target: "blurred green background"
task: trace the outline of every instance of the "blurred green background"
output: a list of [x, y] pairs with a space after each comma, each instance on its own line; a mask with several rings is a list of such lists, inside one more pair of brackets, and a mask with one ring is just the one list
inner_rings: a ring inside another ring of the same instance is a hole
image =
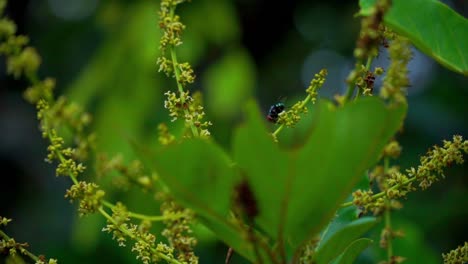
[[[320, 97], [329, 98], [345, 89], [344, 79], [354, 63], [351, 56], [360, 25], [359, 20], [353, 17], [358, 10], [357, 1], [296, 1], [196, 0], [181, 6], [179, 12], [187, 28], [183, 38], [184, 44], [177, 50], [181, 61], [189, 61], [194, 68], [197, 78], [190, 91], [203, 91], [208, 119], [213, 122], [212, 136], [229, 150], [232, 131], [242, 121], [241, 110], [246, 99], [254, 96], [266, 113], [270, 105], [282, 100], [291, 106], [303, 93], [313, 75], [322, 68], [328, 68], [329, 75]], [[6, 14], [18, 23], [20, 33], [29, 35], [32, 43], [43, 57], [42, 76], [54, 76], [58, 82], [57, 94], [64, 94], [81, 104], [94, 115], [93, 129], [98, 132], [98, 149], [111, 155], [121, 153], [128, 162], [135, 157], [128, 142], [129, 138], [151, 145], [155, 143], [156, 124], [170, 120], [163, 104], [165, 91], [175, 88], [175, 82], [157, 71], [156, 61], [160, 34], [157, 24], [158, 1], [40, 0], [10, 0]], [[99, 215], [79, 219], [75, 207], [62, 197], [70, 183], [66, 178], [55, 178], [54, 167], [44, 162], [47, 147], [38, 130], [34, 107], [23, 101], [21, 94], [28, 84], [23, 81], [16, 81], [5, 75], [5, 62], [0, 58], [0, 162], [1, 166], [0, 215], [15, 219], [6, 230], [18, 240], [30, 242], [32, 251], [58, 258], [61, 263], [139, 263], [127, 248], [119, 248], [110, 235], [99, 232], [105, 223]], [[468, 135], [467, 109], [468, 79], [447, 70], [416, 50], [410, 66], [409, 111], [403, 134], [398, 137], [404, 148], [399, 162], [402, 168], [417, 164], [419, 157], [432, 145], [451, 138], [453, 134]], [[447, 179], [425, 191], [411, 194], [403, 209], [393, 214], [395, 228], [404, 230], [407, 238], [395, 240], [395, 253], [408, 258], [407, 263], [441, 263], [440, 254], [454, 248], [467, 240], [468, 198], [466, 171], [468, 165], [450, 168], [446, 173]], [[196, 249], [202, 263], [221, 263], [228, 249], [202, 227], [195, 227], [201, 241]], [[159, 214], [158, 206], [149, 194], [143, 194], [136, 188], [125, 192], [117, 191], [109, 194], [113, 201], [124, 200], [133, 210], [149, 214]], [[378, 248], [378, 238], [374, 248], [367, 250], [359, 260], [363, 263], [375, 263], [383, 252]], [[464, 0], [444, 1], [467, 18], [468, 6]], [[388, 63], [386, 54], [384, 50], [373, 64], [385, 67]], [[231, 263], [243, 263], [238, 256]]]

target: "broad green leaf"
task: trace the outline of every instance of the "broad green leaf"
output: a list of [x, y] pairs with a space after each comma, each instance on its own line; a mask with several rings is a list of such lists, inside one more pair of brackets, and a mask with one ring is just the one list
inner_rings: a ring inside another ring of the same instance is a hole
[[[468, 76], [468, 20], [448, 7], [448, 6], [437, 0], [392, 0], [392, 6], [384, 20], [386, 25], [398, 33], [410, 39], [412, 43], [422, 51], [433, 58], [441, 64], [451, 70]], [[368, 15], [376, 0], [360, 0], [361, 14]]]
[[153, 159], [153, 166], [166, 185], [170, 188], [172, 195], [183, 205], [194, 210], [205, 225], [209, 228], [222, 240], [235, 249], [236, 252], [253, 261], [253, 255], [251, 250], [250, 244], [246, 242], [238, 228], [228, 220], [233, 196], [234, 186], [238, 182], [238, 178], [233, 167], [232, 163], [224, 152], [215, 144], [209, 141], [193, 139], [185, 141], [179, 144], [175, 144], [168, 146], [159, 153], [157, 153]]
[[337, 109], [323, 100], [319, 103], [307, 141], [302, 147], [284, 150], [274, 143], [264, 125], [263, 118], [254, 104], [250, 104], [248, 110], [247, 125], [238, 130], [234, 138], [234, 157], [254, 191], [260, 213], [256, 219], [258, 224], [264, 231], [281, 245], [295, 249], [318, 233], [332, 218], [339, 205], [349, 193], [366, 169], [376, 162], [385, 144], [401, 125], [406, 109], [402, 107], [391, 109], [377, 98], [366, 98]]
[[342, 253], [350, 244], [361, 236], [370, 229], [376, 224], [376, 219], [372, 217], [365, 217], [357, 220], [349, 224], [337, 231], [332, 235], [323, 241], [322, 241], [315, 254], [314, 257], [317, 263], [328, 263]]
[[281, 215], [281, 206], [285, 202], [286, 193], [287, 189], [285, 185], [288, 171], [288, 158], [286, 153], [280, 151], [279, 146], [273, 142], [273, 138], [262, 124], [263, 119], [258, 112], [256, 105], [252, 102], [249, 102], [247, 111], [248, 117], [247, 125], [239, 129], [235, 135], [233, 146], [234, 150], [234, 157], [243, 174], [247, 178], [249, 186], [253, 189], [259, 212], [259, 214], [256, 220], [268, 235], [275, 239], [279, 238], [279, 230]]
[[357, 220], [358, 213], [358, 209], [354, 206], [350, 206], [348, 207], [342, 208], [337, 211], [335, 216], [333, 219], [321, 235], [321, 241], [320, 241], [318, 246], [319, 246], [325, 241], [326, 241], [333, 235], [347, 225]]
[[292, 245], [298, 245], [320, 231], [321, 228], [329, 222], [339, 205], [346, 197], [368, 168], [376, 163], [384, 146], [399, 128], [402, 123], [406, 110], [405, 106], [392, 109], [388, 107], [378, 98], [365, 98], [335, 110], [330, 104], [320, 103], [315, 122], [310, 131], [310, 136], [304, 147], [290, 155], [297, 155], [294, 166], [297, 170], [296, 176], [292, 180], [289, 201], [285, 232], [289, 235]]
[[373, 243], [373, 241], [369, 239], [365, 238], [361, 238], [356, 240], [346, 248], [344, 252], [337, 257], [332, 263], [333, 264], [350, 264], [355, 263], [356, 258], [361, 254], [361, 252], [365, 250], [369, 245]]
[[181, 143], [172, 145], [165, 148], [160, 154], [156, 154], [154, 161], [158, 173], [171, 190], [172, 194], [183, 202], [186, 206], [195, 210], [200, 214], [206, 216], [215, 216], [222, 219], [226, 218], [229, 214], [234, 185], [237, 181], [237, 177], [228, 158], [224, 152], [214, 144], [208, 141], [200, 140], [188, 140]]

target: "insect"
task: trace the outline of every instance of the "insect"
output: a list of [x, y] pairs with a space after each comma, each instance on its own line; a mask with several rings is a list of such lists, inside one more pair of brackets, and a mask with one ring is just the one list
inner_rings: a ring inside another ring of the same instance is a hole
[[270, 107], [267, 117], [268, 121], [272, 122], [273, 123], [277, 123], [279, 116], [279, 114], [283, 112], [285, 108], [285, 106], [284, 104], [280, 102], [275, 104]]
[[374, 87], [375, 77], [373, 73], [369, 71], [368, 71], [364, 79], [364, 80], [366, 84], [367, 88], [369, 88], [371, 93], [373, 92]]

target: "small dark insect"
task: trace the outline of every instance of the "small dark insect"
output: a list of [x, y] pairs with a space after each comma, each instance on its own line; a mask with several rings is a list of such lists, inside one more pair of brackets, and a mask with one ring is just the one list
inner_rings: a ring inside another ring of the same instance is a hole
[[366, 83], [367, 88], [371, 89], [370, 90], [372, 94], [373, 93], [375, 78], [374, 74], [372, 72], [368, 71], [364, 79], [364, 80]]
[[272, 122], [273, 123], [277, 123], [279, 116], [279, 114], [283, 112], [285, 108], [285, 105], [282, 103], [276, 103], [270, 107], [267, 117], [268, 121]]

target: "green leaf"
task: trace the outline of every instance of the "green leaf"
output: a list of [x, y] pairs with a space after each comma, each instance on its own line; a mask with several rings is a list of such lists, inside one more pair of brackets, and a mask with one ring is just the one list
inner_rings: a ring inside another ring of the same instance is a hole
[[[386, 25], [396, 32], [410, 39], [414, 45], [426, 54], [430, 56], [444, 66], [451, 70], [468, 76], [468, 20], [448, 7], [448, 6], [436, 0], [393, 0], [393, 5], [384, 19]], [[368, 15], [376, 0], [360, 0], [361, 9], [360, 14], [364, 15]]]
[[173, 195], [178, 198], [187, 206], [195, 210], [202, 215], [214, 216], [222, 218], [226, 218], [229, 213], [234, 185], [237, 181], [237, 176], [234, 172], [227, 156], [217, 145], [205, 140], [194, 140], [186, 141], [166, 147], [160, 154], [156, 154], [154, 161], [158, 173], [171, 190]]
[[335, 259], [332, 263], [333, 264], [350, 264], [355, 263], [355, 259], [358, 257], [360, 253], [366, 249], [369, 245], [373, 243], [372, 239], [362, 238], [356, 240], [346, 248], [344, 252]]
[[215, 144], [207, 140], [191, 139], [178, 144], [174, 144], [166, 147], [152, 159], [155, 170], [164, 182], [170, 189], [173, 196], [184, 206], [190, 208], [195, 211], [203, 223], [209, 228], [221, 239], [229, 245], [234, 248], [236, 252], [253, 261], [253, 256], [250, 244], [245, 241], [239, 228], [227, 220], [230, 214], [230, 208], [233, 196], [234, 186], [238, 181], [238, 177], [233, 168], [232, 163], [224, 152]]
[[329, 238], [322, 241], [318, 248], [314, 257], [317, 263], [328, 263], [342, 253], [350, 244], [369, 230], [377, 223], [376, 219], [372, 217], [365, 217], [367, 218], [362, 218], [355, 221], [338, 230], [333, 234]]
[[337, 211], [336, 215], [321, 235], [321, 242], [328, 240], [328, 239], [338, 231], [347, 225], [358, 219], [358, 215], [359, 209], [358, 209], [354, 206], [348, 206], [350, 207], [341, 208]]
[[377, 161], [384, 146], [400, 126], [407, 107], [389, 108], [378, 98], [366, 98], [337, 109], [325, 101], [321, 101], [316, 107], [313, 125], [309, 128], [309, 137], [303, 146], [292, 149], [281, 149], [272, 139], [265, 127], [263, 118], [254, 104], [250, 103], [248, 109], [247, 125], [238, 130], [234, 138], [234, 156], [236, 161], [253, 189], [259, 210], [256, 221], [266, 234], [278, 241], [280, 246], [295, 249], [318, 233], [333, 217], [337, 208], [366, 170]]

